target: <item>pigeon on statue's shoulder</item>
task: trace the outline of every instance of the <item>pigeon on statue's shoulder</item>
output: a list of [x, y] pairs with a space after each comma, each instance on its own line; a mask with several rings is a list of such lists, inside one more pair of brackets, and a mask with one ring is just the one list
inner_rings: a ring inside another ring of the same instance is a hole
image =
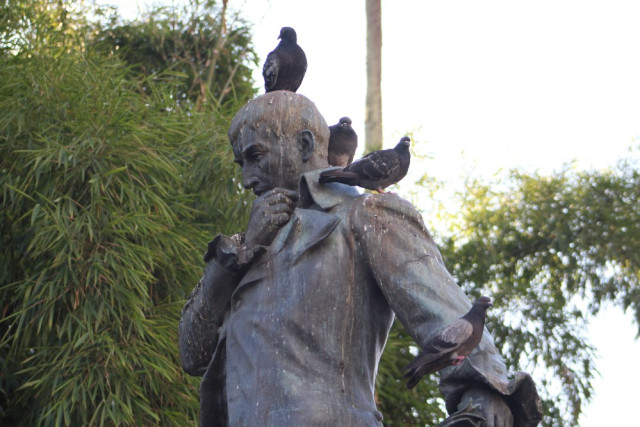
[[332, 169], [320, 173], [319, 182], [323, 184], [333, 182], [339, 182], [347, 185], [356, 186], [383, 193], [385, 188], [398, 182], [406, 176], [410, 163], [410, 138], [404, 135], [393, 149], [374, 151], [355, 161], [350, 165], [341, 169]]
[[358, 142], [356, 133], [351, 126], [352, 122], [349, 117], [341, 117], [338, 123], [329, 127], [330, 133], [328, 148], [328, 161], [331, 166], [336, 166], [345, 167], [350, 165], [353, 161]]

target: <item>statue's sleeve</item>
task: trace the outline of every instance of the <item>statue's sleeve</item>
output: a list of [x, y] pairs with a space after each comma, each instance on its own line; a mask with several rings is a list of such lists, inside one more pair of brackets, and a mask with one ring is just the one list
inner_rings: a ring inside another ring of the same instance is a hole
[[203, 276], [189, 296], [183, 309], [179, 326], [179, 350], [183, 368], [188, 374], [202, 376], [206, 370], [215, 349], [218, 340], [219, 332], [229, 312], [231, 295], [242, 276], [243, 272], [242, 266], [239, 262], [241, 248], [240, 235], [229, 237], [222, 235], [217, 235], [209, 245], [205, 258], [206, 266]]
[[[447, 270], [440, 254], [418, 211], [406, 200], [392, 194], [378, 194], [367, 197], [361, 197], [352, 211], [351, 222], [361, 253], [379, 287], [398, 318], [417, 343], [422, 347], [440, 329], [469, 311], [471, 303]], [[447, 408], [450, 413], [455, 411], [465, 391], [473, 385], [483, 384], [504, 396], [517, 419], [523, 411], [537, 412], [539, 399], [530, 376], [525, 373], [519, 373], [512, 379], [508, 378], [506, 367], [493, 342], [491, 335], [485, 329], [482, 341], [465, 362], [456, 367], [451, 366], [441, 371], [440, 386], [445, 398]], [[525, 422], [518, 425], [536, 425]], [[536, 402], [532, 408], [530, 402]], [[539, 415], [532, 414], [534, 419]]]

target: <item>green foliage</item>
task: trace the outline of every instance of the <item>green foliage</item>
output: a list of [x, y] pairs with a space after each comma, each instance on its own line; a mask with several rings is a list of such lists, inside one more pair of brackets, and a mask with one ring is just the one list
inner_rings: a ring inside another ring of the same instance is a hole
[[22, 51], [32, 55], [40, 53], [42, 49], [49, 50], [55, 48], [59, 52], [72, 48], [73, 44], [78, 41], [76, 37], [78, 29], [87, 23], [84, 17], [73, 12], [86, 6], [85, 0], [73, 1], [69, 0], [47, 1], [25, 0], [7, 0], [0, 4], [0, 55]]
[[[211, 105], [198, 111], [176, 101], [175, 95], [184, 85], [184, 77], [159, 71], [147, 77], [115, 56], [83, 48], [91, 43], [60, 43], [64, 38], [79, 40], [89, 31], [80, 25], [72, 32], [59, 27], [4, 20], [1, 45], [7, 48], [0, 55], [0, 234], [3, 253], [0, 262], [0, 378], [0, 419], [2, 424], [47, 425], [89, 425], [100, 424], [149, 425], [187, 425], [197, 418], [199, 379], [186, 376], [181, 370], [177, 348], [177, 327], [183, 302], [197, 281], [202, 265], [201, 254], [214, 233], [237, 231], [247, 222], [247, 197], [238, 194], [239, 181], [226, 135], [228, 116]], [[65, 2], [47, 3], [47, 8], [39, 7], [40, 2], [19, 2], [30, 15], [29, 22], [51, 22], [51, 16], [73, 17]], [[46, 33], [23, 37], [24, 28]]]
[[489, 314], [488, 325], [509, 367], [514, 370], [531, 368], [537, 375], [546, 408], [545, 425], [577, 424], [583, 401], [590, 399], [594, 374], [594, 351], [585, 335], [585, 328], [590, 315], [598, 312], [602, 302], [611, 301], [623, 308], [633, 310], [640, 327], [640, 255], [637, 250], [640, 244], [640, 175], [635, 164], [623, 161], [615, 171], [573, 173], [566, 171], [551, 176], [529, 175], [514, 172], [508, 181], [487, 185], [471, 181], [462, 197], [462, 209], [458, 219], [456, 233], [442, 244], [442, 252], [453, 275], [473, 298], [485, 292], [492, 296], [496, 308]]
[[209, 1], [202, 2], [196, 1], [182, 9], [170, 8], [158, 8], [146, 13], [142, 20], [131, 22], [121, 22], [113, 18], [107, 27], [98, 26], [92, 45], [99, 50], [117, 55], [130, 64], [135, 71], [145, 76], [169, 70], [172, 76], [184, 77], [176, 87], [175, 98], [180, 103], [193, 103], [198, 111], [209, 101], [217, 109], [226, 109], [234, 114], [237, 101], [252, 98], [255, 94], [250, 68], [257, 65], [257, 56], [251, 48], [249, 31], [245, 22], [237, 15], [227, 20], [226, 1], [220, 9], [217, 2]]
[[[189, 392], [184, 386], [170, 380], [181, 377], [168, 320], [177, 320], [176, 292], [166, 292], [190, 272], [169, 269], [175, 258], [182, 258], [186, 267], [195, 263], [181, 255], [194, 250], [189, 240], [197, 235], [191, 227], [176, 228], [182, 218], [191, 216], [185, 198], [173, 192], [180, 186], [178, 171], [171, 160], [171, 138], [183, 137], [185, 129], [179, 129], [168, 114], [149, 114], [148, 108], [163, 108], [162, 100], [154, 99], [149, 107], [122, 75], [122, 64], [90, 58], [62, 56], [58, 60], [34, 58], [27, 63], [6, 63], [1, 74], [7, 91], [2, 94], [3, 126], [7, 131], [3, 142], [2, 193], [3, 223], [9, 226], [2, 247], [13, 249], [11, 263], [3, 266], [7, 276], [3, 282], [2, 299], [12, 312], [3, 321], [8, 323], [8, 333], [3, 344], [9, 346], [7, 357], [19, 363], [17, 372], [22, 378], [15, 403], [35, 406], [33, 424], [61, 422], [65, 424], [132, 423], [135, 419], [158, 423], [172, 408], [173, 395]], [[168, 404], [157, 408], [149, 400], [164, 401]], [[160, 278], [172, 280], [161, 284]]]
[[[434, 426], [441, 422], [446, 416], [443, 399], [439, 390], [436, 376], [427, 376], [414, 388], [410, 390], [406, 387], [406, 380], [403, 376], [402, 369], [416, 357], [418, 348], [412, 338], [406, 332], [400, 323], [396, 321], [392, 328], [381, 359], [376, 381], [376, 398], [379, 411], [383, 414], [385, 426], [391, 427], [420, 425]], [[413, 354], [411, 350], [417, 351]]]
[[[610, 171], [575, 172], [566, 170], [551, 176], [530, 175], [514, 172], [507, 177], [491, 184], [469, 179], [464, 192], [459, 194], [460, 208], [452, 215], [451, 204], [438, 204], [438, 195], [431, 192], [429, 216], [451, 225], [451, 231], [439, 245], [450, 271], [472, 299], [486, 293], [493, 297], [495, 308], [489, 312], [487, 324], [510, 370], [533, 372], [543, 399], [544, 426], [577, 425], [583, 404], [591, 397], [595, 352], [585, 333], [590, 317], [598, 313], [602, 303], [609, 301], [634, 312], [640, 329], [640, 257], [636, 249], [640, 244], [640, 173], [636, 163], [628, 159]], [[412, 359], [416, 345], [395, 322], [380, 364], [377, 382], [378, 404], [385, 417], [385, 425], [435, 425], [445, 417], [435, 375], [424, 379], [413, 392], [406, 390], [400, 369]], [[422, 186], [432, 190], [435, 183], [422, 177]]]

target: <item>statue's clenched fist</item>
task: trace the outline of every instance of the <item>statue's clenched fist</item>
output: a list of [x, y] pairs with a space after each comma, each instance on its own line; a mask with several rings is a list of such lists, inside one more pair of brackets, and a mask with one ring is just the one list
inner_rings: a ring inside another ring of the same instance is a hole
[[295, 207], [298, 197], [297, 192], [281, 188], [274, 188], [256, 198], [253, 204], [248, 226], [245, 236], [245, 244], [250, 249], [258, 245], [269, 246], [280, 228], [288, 222]]

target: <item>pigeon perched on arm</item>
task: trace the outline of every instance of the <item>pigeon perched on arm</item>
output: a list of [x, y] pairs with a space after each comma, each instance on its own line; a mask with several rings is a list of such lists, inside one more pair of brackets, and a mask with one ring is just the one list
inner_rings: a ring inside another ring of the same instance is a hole
[[353, 161], [357, 145], [357, 135], [351, 126], [352, 122], [349, 117], [341, 117], [338, 123], [329, 127], [330, 133], [328, 148], [328, 161], [331, 166], [336, 166], [345, 167], [350, 165]]
[[263, 75], [265, 83], [265, 89], [267, 93], [272, 91], [283, 90], [294, 92], [299, 88], [304, 77], [307, 67], [307, 61], [305, 53], [297, 43], [297, 36], [295, 30], [290, 27], [283, 27], [280, 32], [279, 37], [280, 41], [276, 48], [268, 54], [263, 67]]
[[457, 366], [467, 357], [480, 342], [483, 334], [486, 312], [488, 308], [493, 306], [489, 297], [481, 296], [474, 304], [467, 314], [450, 324], [437, 334], [425, 345], [421, 354], [404, 368], [406, 378], [409, 378], [407, 385], [409, 389], [413, 388], [423, 376], [440, 370], [450, 365]]
[[395, 148], [372, 152], [342, 169], [334, 169], [322, 172], [319, 179], [320, 183], [338, 182], [353, 186], [358, 186], [383, 193], [385, 188], [400, 181], [407, 174], [410, 163], [410, 154], [409, 150], [410, 142], [410, 138], [404, 135]]

